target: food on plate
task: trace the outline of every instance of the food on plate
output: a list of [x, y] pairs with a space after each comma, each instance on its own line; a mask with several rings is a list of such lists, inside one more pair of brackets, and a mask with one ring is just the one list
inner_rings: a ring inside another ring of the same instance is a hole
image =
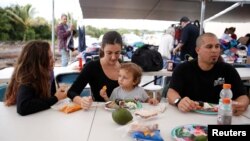
[[158, 111], [156, 110], [147, 110], [141, 109], [143, 110], [139, 110], [135, 111], [135, 115], [137, 115], [145, 119], [156, 116], [158, 115]]
[[131, 112], [124, 108], [120, 108], [116, 109], [116, 110], [112, 112], [112, 117], [115, 122], [120, 125], [124, 125], [131, 121], [133, 118], [132, 114], [131, 113]]
[[117, 99], [114, 101], [109, 101], [105, 103], [105, 109], [110, 110], [114, 110], [119, 108], [119, 107], [128, 109], [129, 110], [133, 110], [138, 109], [142, 107], [141, 103], [135, 100], [127, 100]]
[[196, 136], [194, 139], [194, 141], [207, 141], [208, 139], [208, 137], [203, 135], [199, 136]]
[[125, 106], [129, 108], [130, 109], [136, 109], [137, 108], [137, 104], [133, 102], [128, 102], [124, 104], [126, 105]]
[[200, 104], [196, 107], [198, 111], [199, 110], [210, 112], [218, 112], [218, 107], [215, 105], [210, 103], [204, 102], [199, 101], [198, 103]]
[[119, 108], [119, 104], [118, 106], [115, 101], [110, 101], [106, 103], [105, 106], [106, 108], [113, 109], [118, 109]]

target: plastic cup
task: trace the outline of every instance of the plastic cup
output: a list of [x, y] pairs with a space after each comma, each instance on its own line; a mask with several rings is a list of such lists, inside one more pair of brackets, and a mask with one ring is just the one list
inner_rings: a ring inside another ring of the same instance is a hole
[[78, 58], [79, 64], [79, 69], [81, 70], [83, 66], [82, 63], [82, 58]]

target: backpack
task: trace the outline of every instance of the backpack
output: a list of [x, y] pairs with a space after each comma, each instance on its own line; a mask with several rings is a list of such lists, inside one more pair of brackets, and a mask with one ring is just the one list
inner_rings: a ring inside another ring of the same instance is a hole
[[158, 71], [162, 69], [163, 67], [163, 60], [161, 54], [154, 48], [156, 47], [148, 44], [146, 44], [139, 48], [137, 49], [132, 56], [132, 57], [131, 61], [136, 64], [140, 66], [145, 72], [150, 71]]

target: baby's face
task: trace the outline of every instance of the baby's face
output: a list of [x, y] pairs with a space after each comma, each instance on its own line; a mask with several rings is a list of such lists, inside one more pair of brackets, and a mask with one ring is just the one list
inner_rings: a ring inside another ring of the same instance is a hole
[[127, 71], [128, 70], [121, 69], [119, 72], [118, 81], [119, 85], [124, 89], [131, 89], [133, 88], [135, 83], [134, 83], [133, 79], [134, 80], [132, 73]]

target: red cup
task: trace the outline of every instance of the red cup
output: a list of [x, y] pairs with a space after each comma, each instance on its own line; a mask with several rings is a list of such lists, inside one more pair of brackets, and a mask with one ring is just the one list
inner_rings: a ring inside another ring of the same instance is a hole
[[78, 58], [79, 64], [79, 69], [81, 70], [83, 66], [82, 63], [82, 58], [80, 58], [82, 57]]

